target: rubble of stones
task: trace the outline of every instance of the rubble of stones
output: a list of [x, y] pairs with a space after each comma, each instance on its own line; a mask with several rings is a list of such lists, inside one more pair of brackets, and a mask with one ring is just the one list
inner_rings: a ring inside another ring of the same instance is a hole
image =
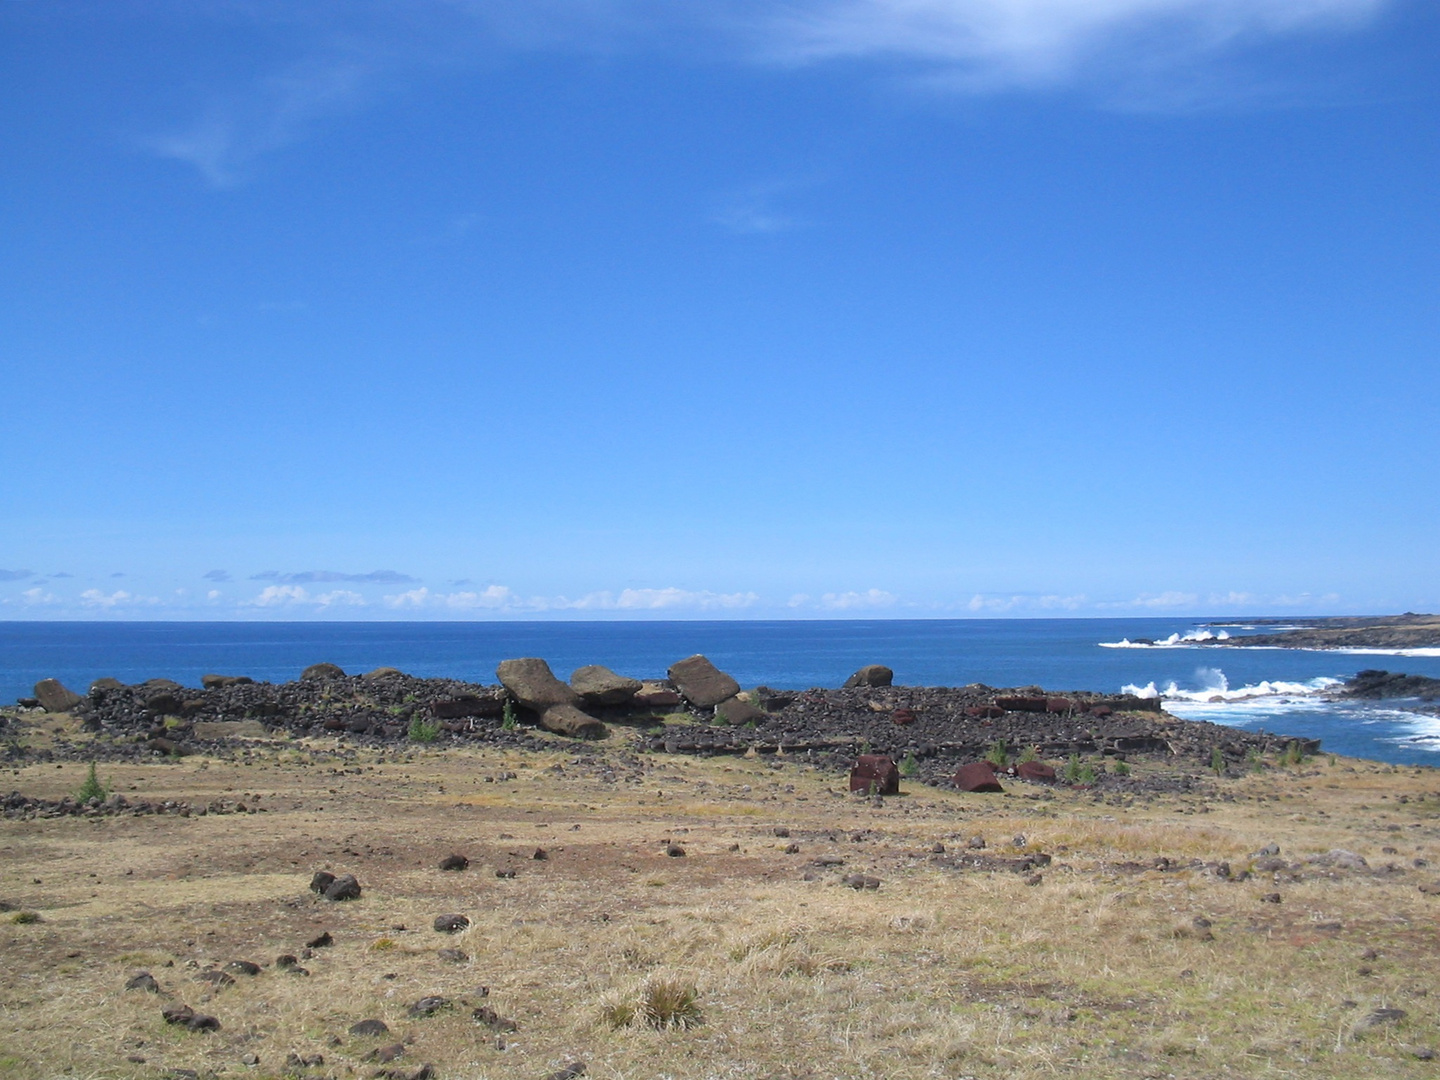
[[[1211, 767], [1217, 750], [1228, 765], [1240, 768], [1249, 754], [1284, 751], [1290, 738], [1170, 717], [1155, 699], [1080, 691], [1057, 694], [1034, 687], [999, 689], [977, 684], [957, 688], [895, 686], [891, 670], [879, 664], [861, 668], [841, 688], [783, 692], [762, 687], [749, 692], [701, 655], [672, 664], [664, 679], [627, 678], [599, 665], [581, 667], [564, 682], [539, 657], [503, 661], [497, 670], [499, 686], [411, 676], [389, 667], [354, 676], [326, 662], [308, 667], [297, 681], [281, 684], [257, 683], [244, 676], [206, 675], [197, 689], [159, 678], [135, 686], [100, 678], [83, 697], [47, 678], [22, 705], [73, 714], [105, 740], [87, 742], [83, 753], [93, 758], [99, 745], [119, 754], [174, 756], [244, 746], [245, 740], [326, 735], [362, 743], [393, 744], [415, 740], [476, 741], [523, 750], [553, 745], [536, 728], [577, 740], [605, 738], [612, 723], [640, 727], [650, 750], [689, 754], [798, 753], [829, 768], [848, 769], [859, 752], [912, 761], [914, 778], [931, 783], [947, 783], [957, 763], [981, 759], [1001, 742], [1012, 756], [1030, 749], [1042, 759], [1155, 757]], [[1298, 740], [1307, 754], [1318, 751], [1318, 741]], [[684, 713], [691, 723], [665, 723]]]

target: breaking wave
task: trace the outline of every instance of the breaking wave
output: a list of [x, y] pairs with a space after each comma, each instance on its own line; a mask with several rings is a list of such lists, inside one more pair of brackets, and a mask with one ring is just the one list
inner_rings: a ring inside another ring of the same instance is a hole
[[1112, 648], [1178, 648], [1209, 641], [1225, 641], [1230, 639], [1230, 634], [1223, 629], [1216, 633], [1206, 630], [1196, 630], [1183, 634], [1173, 633], [1166, 638], [1157, 640], [1141, 639], [1135, 641], [1125, 638], [1118, 642], [1101, 642], [1099, 647]]
[[1122, 687], [1122, 692], [1143, 698], [1170, 701], [1215, 704], [1249, 701], [1262, 698], [1313, 697], [1343, 684], [1341, 679], [1322, 676], [1303, 682], [1268, 680], [1232, 688], [1221, 669], [1201, 669], [1197, 674], [1205, 685], [1195, 690], [1181, 689], [1173, 680], [1161, 690], [1153, 681], [1144, 686], [1129, 684]]

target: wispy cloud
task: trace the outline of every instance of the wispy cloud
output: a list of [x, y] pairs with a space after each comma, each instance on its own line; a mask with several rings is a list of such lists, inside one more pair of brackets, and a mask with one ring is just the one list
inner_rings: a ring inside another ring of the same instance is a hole
[[385, 605], [396, 609], [462, 611], [486, 611], [498, 613], [532, 613], [574, 611], [707, 611], [743, 609], [755, 605], [761, 599], [757, 593], [723, 593], [666, 588], [625, 589], [618, 592], [595, 591], [574, 599], [563, 596], [520, 596], [504, 585], [492, 585], [481, 591], [432, 592], [427, 586], [384, 597]]
[[762, 235], [786, 232], [805, 227], [808, 223], [779, 208], [782, 197], [802, 185], [793, 181], [774, 181], [757, 184], [729, 193], [720, 199], [712, 216], [714, 222], [730, 232], [745, 235]]
[[98, 589], [93, 588], [80, 593], [79, 602], [87, 608], [103, 610], [113, 610], [123, 608], [157, 606], [160, 602], [158, 597], [136, 595], [124, 590], [120, 590], [107, 594]]
[[1097, 602], [1096, 609], [1117, 610], [1171, 610], [1181, 608], [1196, 608], [1200, 599], [1198, 594], [1175, 590], [1158, 593], [1142, 593], [1127, 601]]
[[4, 569], [0, 569], [0, 582], [5, 582], [20, 581], [28, 579], [34, 576], [34, 572], [27, 569], [8, 570]]
[[378, 570], [367, 573], [346, 573], [322, 570], [315, 570], [287, 573], [271, 570], [250, 576], [250, 580], [263, 581], [272, 581], [285, 584], [306, 584], [339, 582], [381, 584], [407, 584], [419, 580], [411, 576], [392, 570]]
[[231, 576], [228, 571], [221, 569], [212, 569], [203, 575], [201, 579], [219, 583], [231, 581]]
[[[1371, 21], [1397, 0], [787, 0], [414, 0], [406, 5], [364, 1], [324, 7], [251, 0], [225, 8], [230, 18], [250, 18], [270, 31], [290, 33], [286, 49], [299, 60], [214, 91], [188, 120], [140, 141], [149, 151], [194, 167], [211, 186], [228, 189], [249, 180], [261, 159], [303, 139], [317, 124], [355, 110], [388, 87], [412, 81], [416, 71], [474, 64], [498, 50], [588, 52], [616, 56], [637, 51], [794, 69], [866, 61], [904, 80], [958, 94], [1102, 87], [1108, 97], [1172, 102], [1206, 97], [1204, 69], [1265, 43], [1306, 35], [1353, 31]], [[718, 210], [716, 221], [739, 232], [765, 233], [792, 228], [798, 223], [763, 198], [740, 198]], [[478, 219], [459, 217], [446, 235], [463, 235]]]
[[1055, 594], [1022, 594], [1000, 595], [975, 594], [965, 605], [966, 609], [975, 614], [1008, 614], [1028, 612], [1071, 612], [1079, 610], [1087, 605], [1087, 597], [1082, 594], [1069, 595]]

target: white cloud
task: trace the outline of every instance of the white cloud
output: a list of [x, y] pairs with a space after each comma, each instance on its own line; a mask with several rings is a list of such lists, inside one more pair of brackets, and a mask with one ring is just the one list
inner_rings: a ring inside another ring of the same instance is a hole
[[482, 591], [460, 591], [448, 593], [436, 593], [423, 586], [397, 595], [388, 595], [383, 598], [386, 605], [398, 609], [441, 609], [461, 611], [474, 610], [502, 610], [512, 606], [516, 601], [508, 587], [491, 585]]
[[81, 593], [79, 597], [80, 602], [87, 607], [109, 610], [126, 607], [154, 605], [160, 603], [159, 598], [138, 596], [122, 590], [107, 595], [100, 590], [92, 588]]
[[301, 585], [271, 585], [262, 590], [260, 594], [241, 605], [270, 608], [283, 607], [310, 607], [321, 610], [333, 607], [366, 606], [366, 600], [361, 594], [347, 590], [337, 590], [313, 596]]
[[828, 593], [821, 595], [817, 606], [824, 610], [841, 611], [888, 608], [897, 605], [897, 598], [894, 594], [874, 588], [861, 592], [851, 591], [840, 593]]
[[1017, 594], [1006, 596], [975, 594], [964, 606], [973, 613], [1007, 614], [1014, 612], [1033, 611], [1051, 612], [1058, 611], [1074, 611], [1086, 606], [1087, 598], [1084, 594], [1073, 595], [1049, 594], [1037, 595]]
[[[33, 587], [20, 593], [20, 602], [26, 606], [42, 606], [51, 605], [59, 602], [56, 596], [40, 587]], [[6, 603], [11, 602], [7, 599]]]

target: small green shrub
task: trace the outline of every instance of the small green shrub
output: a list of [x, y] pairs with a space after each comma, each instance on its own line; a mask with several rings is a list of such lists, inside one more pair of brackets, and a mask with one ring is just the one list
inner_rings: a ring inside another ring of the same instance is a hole
[[93, 799], [106, 800], [109, 795], [109, 790], [99, 781], [96, 763], [92, 760], [85, 780], [76, 792], [75, 797], [82, 805]]
[[42, 918], [38, 913], [31, 911], [21, 911], [14, 914], [10, 920], [13, 924], [22, 925], [33, 924], [43, 922]]
[[679, 1028], [687, 1029], [700, 1023], [701, 1015], [698, 1005], [698, 992], [693, 985], [676, 980], [654, 979], [647, 983], [642, 992], [639, 1011], [648, 1025], [657, 1029]]
[[986, 755], [986, 760], [1001, 769], [1007, 768], [1009, 762], [1009, 754], [1005, 739], [1001, 737], [995, 740]]
[[427, 720], [420, 716], [413, 716], [410, 721], [407, 734], [410, 741], [418, 743], [431, 743], [437, 741], [440, 731], [440, 726], [438, 722], [433, 720]]
[[1077, 780], [1080, 785], [1090, 785], [1096, 782], [1097, 776], [1096, 768], [1087, 762], [1079, 767]]
[[1265, 763], [1263, 757], [1258, 748], [1252, 747], [1248, 752], [1246, 758], [1247, 764], [1252, 772], [1258, 773], [1264, 771]]
[[1224, 774], [1226, 766], [1224, 755], [1219, 747], [1212, 748], [1209, 767], [1218, 777]]
[[905, 758], [898, 764], [898, 771], [901, 776], [907, 778], [912, 778], [919, 774], [919, 764], [913, 753], [906, 753]]
[[1039, 759], [1038, 748], [1032, 745], [1025, 748], [1018, 757], [1017, 763], [1021, 764], [1034, 762]]
[[501, 726], [502, 730], [511, 731], [515, 730], [518, 726], [518, 719], [513, 702], [507, 698], [504, 702], [502, 712], [502, 722]]
[[1067, 761], [1062, 772], [1062, 778], [1068, 783], [1074, 784], [1080, 782], [1081, 771], [1081, 765], [1078, 755], [1072, 755]]
[[1304, 764], [1307, 758], [1298, 741], [1292, 739], [1287, 746], [1282, 759], [1283, 765], [1294, 767]]
[[1114, 773], [1118, 776], [1125, 777], [1131, 775], [1131, 769], [1127, 762], [1123, 761], [1116, 761], [1113, 767]]

